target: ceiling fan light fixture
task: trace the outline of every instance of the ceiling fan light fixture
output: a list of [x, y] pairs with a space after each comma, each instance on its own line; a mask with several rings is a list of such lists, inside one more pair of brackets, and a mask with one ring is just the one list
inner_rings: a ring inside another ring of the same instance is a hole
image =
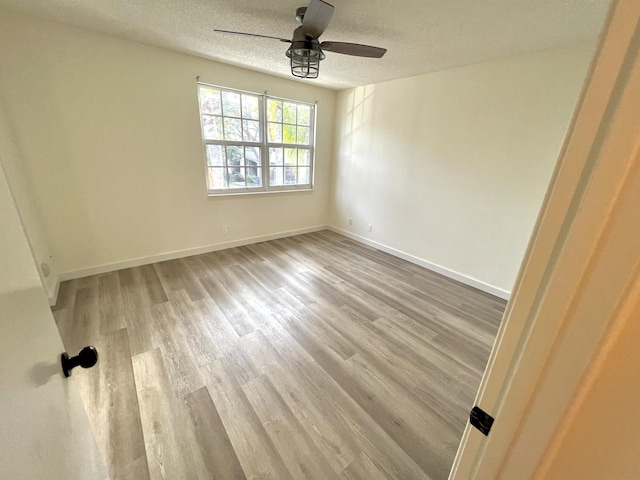
[[356, 43], [324, 41], [320, 43], [319, 39], [328, 26], [334, 11], [334, 6], [323, 0], [310, 0], [308, 7], [299, 7], [296, 11], [296, 19], [301, 25], [294, 30], [292, 39], [259, 34], [213, 29], [217, 32], [277, 40], [291, 44], [285, 55], [290, 58], [290, 66], [292, 75], [296, 77], [314, 79], [319, 76], [320, 61], [325, 58], [324, 51], [359, 57], [380, 58], [386, 53], [387, 49]]
[[291, 75], [301, 78], [318, 78], [320, 62], [325, 56], [317, 42], [307, 41], [294, 41], [285, 54], [290, 58]]

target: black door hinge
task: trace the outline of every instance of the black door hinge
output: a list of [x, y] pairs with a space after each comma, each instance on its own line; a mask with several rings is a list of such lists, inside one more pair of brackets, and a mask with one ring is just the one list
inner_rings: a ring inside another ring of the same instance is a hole
[[470, 413], [470, 421], [471, 425], [475, 427], [482, 433], [486, 436], [488, 436], [494, 421], [494, 418], [485, 412], [477, 406], [474, 406]]

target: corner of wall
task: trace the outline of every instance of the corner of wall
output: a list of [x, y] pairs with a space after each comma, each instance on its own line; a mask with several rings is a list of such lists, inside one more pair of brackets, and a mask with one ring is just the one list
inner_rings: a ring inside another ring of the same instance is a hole
[[337, 198], [338, 192], [338, 178], [340, 170], [340, 158], [343, 142], [341, 134], [342, 133], [344, 117], [342, 110], [342, 99], [345, 94], [354, 88], [349, 88], [343, 90], [337, 91], [335, 95], [334, 128], [333, 134], [332, 157], [330, 176], [329, 206], [328, 210], [327, 223], [329, 225], [338, 223], [338, 202]]
[[43, 288], [47, 295], [50, 303], [56, 301], [59, 285], [56, 267], [51, 260], [46, 260], [50, 271], [46, 279], [40, 266], [41, 261], [51, 258], [48, 238], [47, 238], [40, 213], [37, 207], [33, 194], [35, 190], [25, 169], [23, 158], [16, 144], [12, 129], [5, 114], [4, 104], [0, 104], [0, 163], [4, 170], [29, 246], [33, 260]]
[[86, 277], [149, 264], [164, 261], [171, 260], [232, 248], [298, 235], [315, 232], [328, 229], [329, 225], [324, 224], [314, 226], [285, 231], [252, 237], [247, 237], [240, 239], [226, 242], [211, 244], [199, 247], [173, 251], [136, 258], [69, 271], [63, 272], [56, 276], [56, 285], [54, 289], [54, 294], [50, 294], [50, 301], [55, 301], [58, 293], [59, 283], [63, 281]]
[[432, 271], [476, 289], [508, 301], [511, 296], [511, 292], [455, 271], [401, 251], [381, 243], [360, 236], [332, 225], [328, 225], [328, 229], [334, 232], [338, 233], [358, 242], [372, 247]]
[[332, 198], [330, 224], [401, 252], [408, 252], [435, 265], [498, 287], [496, 294], [504, 297], [512, 287], [567, 129], [590, 59], [590, 49], [585, 44], [568, 48], [552, 49], [365, 86], [339, 92], [336, 105]]

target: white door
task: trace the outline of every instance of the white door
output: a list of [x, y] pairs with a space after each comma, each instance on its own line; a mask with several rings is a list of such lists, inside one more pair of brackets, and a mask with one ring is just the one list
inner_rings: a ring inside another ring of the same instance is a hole
[[468, 424], [449, 479], [513, 479], [546, 478], [551, 459], [564, 437], [568, 419], [584, 396], [594, 364], [606, 347], [611, 331], [635, 300], [630, 297], [631, 286], [640, 282], [640, 110], [640, 6], [637, 0], [615, 0], [612, 6], [557, 166], [476, 399], [476, 404], [496, 419], [487, 437]]
[[108, 475], [94, 438], [73, 376], [64, 379], [60, 364], [60, 355], [64, 350], [32, 257], [22, 224], [3, 171], [0, 164], [0, 478], [15, 480], [81, 479], [85, 480], [106, 479]]

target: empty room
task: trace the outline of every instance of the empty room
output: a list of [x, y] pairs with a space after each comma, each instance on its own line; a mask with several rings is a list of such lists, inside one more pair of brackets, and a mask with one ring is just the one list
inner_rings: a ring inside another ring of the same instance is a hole
[[[571, 454], [580, 438], [578, 424], [591, 406], [586, 388], [599, 383], [584, 376], [615, 325], [623, 292], [630, 292], [631, 277], [598, 270], [599, 249], [613, 248], [617, 225], [594, 229], [636, 204], [623, 193], [635, 170], [621, 160], [615, 194], [605, 195], [608, 145], [637, 137], [616, 126], [633, 102], [638, 8], [628, 1], [450, 2], [278, 1], [137, 1], [0, 0], [0, 107], [1, 327], [0, 478], [165, 479], [348, 479], [585, 478]], [[611, 304], [573, 351], [563, 349], [579, 307], [596, 314], [588, 293], [585, 272], [611, 286]], [[584, 206], [604, 197], [620, 199], [608, 207], [590, 209], [594, 235], [581, 228]], [[544, 394], [555, 381], [557, 398]]]

